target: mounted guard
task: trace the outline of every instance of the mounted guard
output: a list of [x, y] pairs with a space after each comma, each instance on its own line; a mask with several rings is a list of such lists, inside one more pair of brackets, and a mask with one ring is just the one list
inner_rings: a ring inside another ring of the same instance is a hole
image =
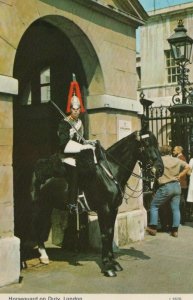
[[[78, 207], [77, 202], [80, 183], [88, 202], [89, 208], [97, 213], [100, 230], [102, 247], [101, 251], [102, 257], [102, 271], [105, 276], [114, 277], [122, 268], [115, 258], [113, 250], [113, 242], [115, 222], [119, 207], [123, 200], [123, 193], [128, 180], [133, 173], [136, 162], [140, 162], [140, 166], [146, 169], [148, 177], [159, 178], [163, 173], [163, 164], [158, 147], [157, 139], [151, 132], [146, 129], [136, 131], [117, 142], [105, 150], [95, 141], [86, 141], [83, 136], [84, 132], [82, 123], [79, 117], [80, 113], [85, 112], [82, 101], [79, 86], [73, 75], [68, 98], [67, 109], [68, 116], [65, 115], [56, 104], [52, 100], [51, 102], [59, 111], [63, 118], [59, 125], [58, 131], [60, 152], [63, 167], [61, 172], [65, 176], [56, 176], [55, 167], [57, 163], [51, 164], [53, 167], [53, 174], [49, 174], [50, 179], [40, 186], [37, 194], [36, 176], [32, 176], [32, 195], [38, 194], [37, 200], [39, 210], [34, 222], [35, 226], [36, 238], [40, 255], [40, 261], [45, 264], [49, 264], [49, 258], [46, 252], [45, 246], [45, 242], [48, 238], [51, 225], [51, 216], [53, 208], [61, 209], [65, 210], [67, 205], [71, 211], [76, 211], [78, 217]], [[88, 151], [92, 154], [92, 161], [95, 168], [95, 176], [89, 176], [86, 164], [89, 160]], [[79, 166], [81, 165], [79, 157], [86, 156], [85, 164], [83, 164], [84, 176], [79, 173]], [[47, 173], [45, 176], [40, 176], [43, 180], [47, 177]], [[93, 161], [96, 153], [97, 160]], [[34, 173], [38, 174], [37, 169]]]
[[[61, 156], [62, 163], [64, 163], [67, 171], [67, 176], [69, 187], [69, 197], [67, 206], [71, 212], [77, 211], [77, 202], [80, 184], [79, 174], [77, 166], [77, 161], [79, 157], [80, 160], [80, 153], [82, 157], [84, 155], [82, 152], [89, 149], [91, 150], [92, 157], [94, 158], [95, 145], [95, 141], [88, 141], [84, 139], [84, 128], [81, 119], [79, 118], [80, 114], [85, 112], [82, 99], [79, 85], [74, 74], [73, 75], [73, 80], [70, 85], [66, 113], [69, 115], [64, 117], [59, 124], [58, 131], [59, 141], [59, 145]], [[84, 201], [84, 206], [87, 203]], [[84, 194], [82, 198], [84, 200]]]

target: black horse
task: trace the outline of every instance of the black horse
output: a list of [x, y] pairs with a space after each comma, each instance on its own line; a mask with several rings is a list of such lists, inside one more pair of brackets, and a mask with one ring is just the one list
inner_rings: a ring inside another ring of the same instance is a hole
[[[114, 259], [113, 248], [114, 227], [118, 209], [122, 202], [124, 189], [128, 180], [132, 173], [137, 161], [146, 169], [146, 174], [150, 177], [158, 177], [162, 175], [163, 171], [163, 163], [158, 148], [157, 140], [153, 134], [148, 131], [144, 132], [142, 131], [136, 131], [124, 138], [114, 144], [106, 150], [99, 149], [98, 161], [95, 167], [95, 171], [89, 177], [83, 176], [82, 188], [89, 206], [91, 210], [96, 212], [98, 216], [98, 220], [100, 228], [102, 243], [102, 271], [105, 276], [116, 277], [116, 271], [121, 271], [123, 267]], [[51, 215], [53, 208], [65, 209], [66, 202], [68, 195], [68, 183], [65, 176], [65, 172], [58, 161], [54, 164], [55, 172], [51, 175], [51, 167], [46, 176], [41, 176], [37, 171], [41, 169], [45, 162], [41, 161], [37, 169], [32, 181], [32, 195], [39, 203], [39, 215], [38, 219], [39, 224], [36, 224], [38, 229], [37, 236], [37, 241], [41, 258], [44, 263], [48, 263], [48, 259], [44, 245], [44, 243], [47, 239], [50, 226]], [[49, 176], [51, 178], [46, 180]]]

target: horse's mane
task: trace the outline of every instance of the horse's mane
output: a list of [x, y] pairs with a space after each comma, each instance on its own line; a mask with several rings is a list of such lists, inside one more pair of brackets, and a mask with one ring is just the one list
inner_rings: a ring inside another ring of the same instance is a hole
[[106, 149], [106, 153], [118, 158], [119, 157], [124, 156], [124, 155], [128, 149], [128, 147], [131, 152], [135, 148], [137, 152], [137, 146], [139, 146], [139, 140], [137, 140], [137, 134], [141, 134], [139, 135], [142, 136], [148, 134], [148, 141], [150, 146], [158, 147], [158, 143], [156, 138], [154, 134], [150, 131], [145, 130], [147, 131], [139, 130], [141, 131], [135, 131], [127, 136], [118, 141]]
[[132, 133], [118, 141], [112, 145], [108, 148], [106, 149], [106, 153], [111, 155], [119, 157], [123, 155], [124, 155], [125, 152], [128, 151], [128, 144], [131, 151], [132, 150], [134, 146], [135, 148], [137, 143], [136, 136], [137, 131], [136, 131]]
[[107, 151], [111, 151], [115, 148], [119, 147], [121, 145], [126, 141], [128, 141], [132, 139], [135, 134], [136, 136], [136, 131], [132, 133], [123, 138], [116, 142], [105, 150]]

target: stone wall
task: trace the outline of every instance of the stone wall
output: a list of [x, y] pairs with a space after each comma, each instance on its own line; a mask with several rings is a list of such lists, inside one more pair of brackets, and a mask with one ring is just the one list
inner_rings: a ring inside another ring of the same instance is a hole
[[19, 281], [20, 269], [20, 255], [19, 251], [20, 247], [18, 238], [14, 237], [14, 214], [13, 191], [13, 177], [12, 158], [13, 136], [13, 122], [12, 99], [12, 93], [17, 92], [17, 81], [11, 79], [11, 78], [0, 75], [0, 80], [0, 184], [1, 182], [0, 194], [0, 262], [1, 266], [0, 271], [0, 287], [7, 284]]

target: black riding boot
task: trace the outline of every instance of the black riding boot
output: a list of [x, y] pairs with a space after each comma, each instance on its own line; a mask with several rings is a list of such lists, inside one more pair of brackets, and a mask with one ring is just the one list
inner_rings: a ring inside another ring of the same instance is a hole
[[73, 167], [68, 165], [67, 168], [68, 179], [69, 187], [69, 199], [67, 205], [68, 209], [69, 207], [70, 212], [75, 212], [77, 210], [77, 206], [78, 190], [78, 173], [76, 167]]

